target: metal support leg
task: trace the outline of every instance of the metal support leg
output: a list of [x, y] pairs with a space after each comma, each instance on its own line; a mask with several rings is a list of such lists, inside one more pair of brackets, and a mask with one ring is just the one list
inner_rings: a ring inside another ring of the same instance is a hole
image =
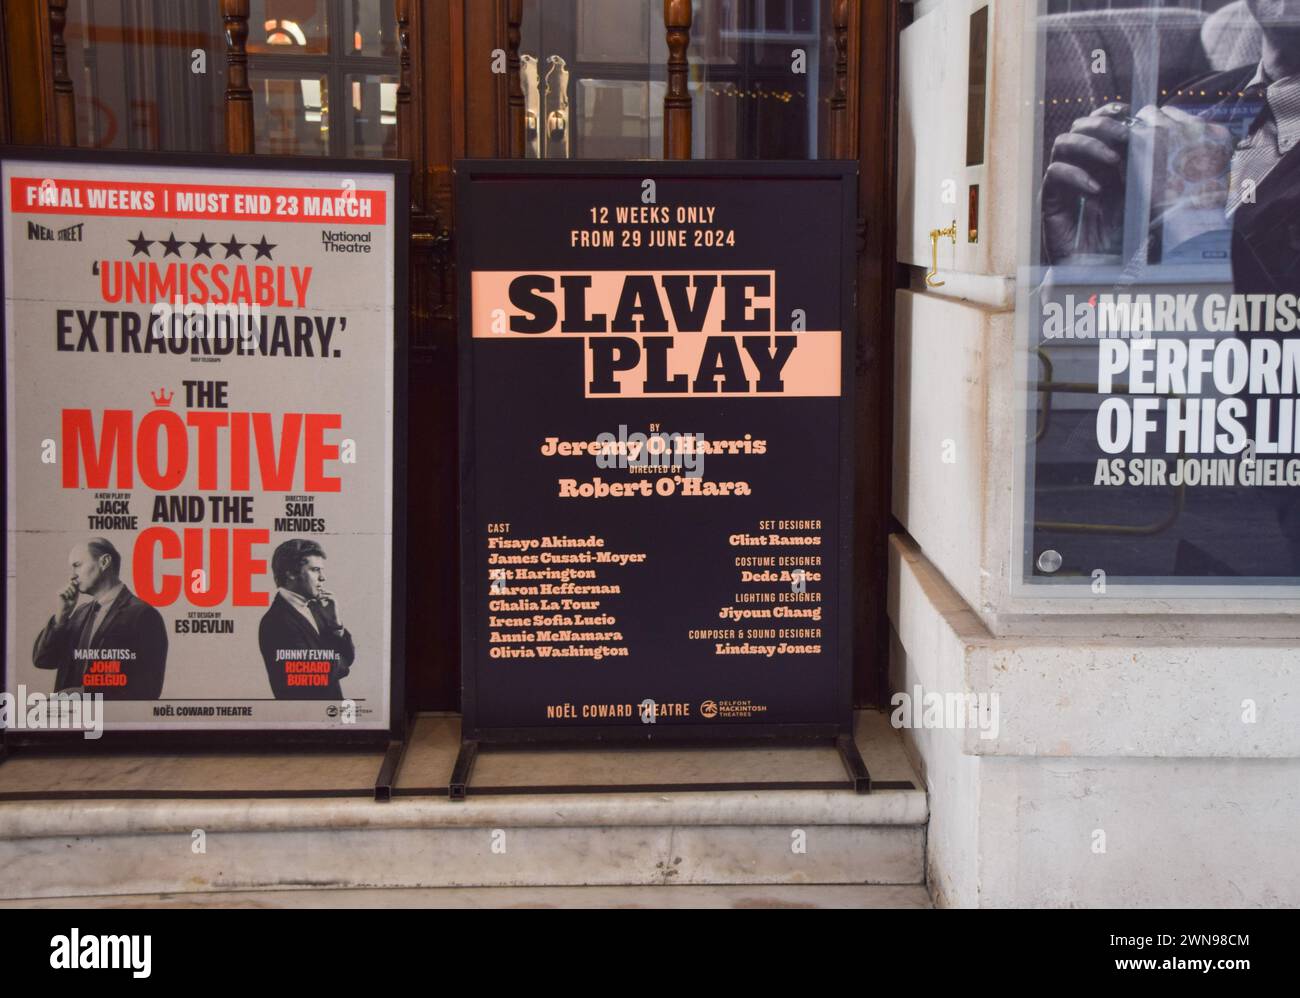
[[454, 801], [465, 801], [467, 794], [467, 790], [473, 767], [477, 757], [479, 746], [479, 742], [472, 740], [466, 740], [461, 743], [460, 749], [453, 770], [448, 789], [448, 797]]
[[393, 795], [393, 788], [397, 778], [408, 742], [410, 728], [408, 724], [404, 729], [400, 740], [393, 740], [389, 742], [381, 767], [376, 779], [374, 790], [374, 799], [378, 802], [390, 802]]
[[841, 735], [836, 737], [836, 746], [853, 785], [854, 792], [858, 794], [869, 794], [872, 788], [871, 779], [869, 772], [852, 736], [848, 735]]

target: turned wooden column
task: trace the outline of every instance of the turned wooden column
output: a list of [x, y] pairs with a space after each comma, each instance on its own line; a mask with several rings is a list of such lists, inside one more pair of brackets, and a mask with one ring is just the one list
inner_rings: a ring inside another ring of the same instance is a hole
[[520, 64], [520, 49], [523, 0], [507, 0], [507, 41], [509, 154], [511, 158], [525, 158], [525, 97], [522, 87]]
[[249, 86], [246, 45], [248, 34], [249, 0], [220, 0], [224, 26], [228, 70], [225, 97], [226, 146], [229, 153], [250, 154], [254, 152], [254, 128], [251, 90]]
[[669, 54], [667, 65], [667, 88], [664, 99], [663, 130], [665, 159], [691, 159], [692, 117], [692, 100], [687, 85], [688, 63], [687, 55], [692, 17], [691, 0], [664, 0], [664, 23]]
[[[411, 73], [410, 30], [411, 0], [395, 0], [395, 10], [399, 51], [399, 80], [396, 95], [396, 119], [398, 134], [398, 157], [413, 161], [415, 149], [413, 112], [411, 98]], [[411, 190], [414, 196], [414, 183]]]
[[849, 126], [847, 107], [848, 50], [849, 40], [850, 0], [833, 0], [832, 21], [835, 50], [834, 79], [832, 94], [830, 101], [831, 116], [831, 157], [836, 158], [851, 158], [851, 153], [848, 148]]
[[67, 0], [48, 0], [48, 9], [56, 142], [62, 146], [76, 146], [76, 121], [74, 88], [69, 72], [64, 32], [66, 21]]

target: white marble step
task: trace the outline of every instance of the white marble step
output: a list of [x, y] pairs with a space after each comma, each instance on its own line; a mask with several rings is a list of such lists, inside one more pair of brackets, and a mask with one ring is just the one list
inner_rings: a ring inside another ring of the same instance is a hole
[[43, 908], [193, 908], [200, 907], [251, 908], [720, 908], [746, 909], [763, 908], [933, 908], [925, 886], [815, 885], [779, 886], [674, 886], [356, 889], [231, 892], [104, 896], [14, 901], [0, 901], [0, 908], [24, 907]]
[[[18, 898], [323, 889], [704, 885], [923, 885], [927, 800], [896, 736], [879, 713], [862, 715], [856, 739], [875, 780], [911, 780], [917, 788], [858, 795], [842, 790], [766, 790], [482, 795], [459, 803], [442, 796], [410, 794], [382, 804], [361, 797], [280, 799], [28, 800], [0, 803], [0, 897]], [[569, 786], [606, 785], [648, 764], [648, 756], [607, 751], [484, 758], [483, 785], [519, 786], [522, 781]], [[656, 757], [655, 778], [670, 783], [781, 777], [781, 769], [813, 778], [838, 766], [838, 756], [786, 758], [779, 749], [663, 753]], [[399, 789], [442, 784], [456, 743], [447, 723], [423, 724], [403, 766]], [[33, 779], [40, 769], [11, 770], [10, 785]], [[210, 767], [240, 765], [240, 759], [212, 757]], [[146, 763], [122, 760], [139, 772]]]

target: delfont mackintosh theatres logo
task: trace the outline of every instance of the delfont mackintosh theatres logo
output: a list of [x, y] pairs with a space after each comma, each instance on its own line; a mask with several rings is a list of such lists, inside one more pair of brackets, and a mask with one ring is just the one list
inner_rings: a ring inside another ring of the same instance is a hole
[[723, 719], [750, 718], [766, 712], [768, 708], [766, 704], [760, 704], [748, 699], [708, 699], [701, 702], [699, 706], [699, 715], [706, 719]]
[[0, 692], [0, 729], [45, 731], [50, 730], [82, 731], [84, 739], [97, 740], [103, 735], [103, 694], [80, 691], [71, 691], [49, 694], [30, 692], [25, 685], [19, 684], [16, 693]]

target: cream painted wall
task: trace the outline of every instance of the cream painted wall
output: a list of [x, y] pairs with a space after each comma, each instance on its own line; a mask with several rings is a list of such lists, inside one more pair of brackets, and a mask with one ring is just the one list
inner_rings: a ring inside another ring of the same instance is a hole
[[[907, 533], [895, 538], [890, 569], [890, 618], [896, 634], [890, 675], [894, 689], [998, 695], [1000, 726], [996, 739], [968, 729], [910, 728], [905, 736], [930, 793], [927, 870], [937, 902], [952, 905], [1299, 905], [1300, 867], [1291, 842], [1300, 823], [1300, 600], [1133, 599], [1115, 594], [1087, 599], [1013, 596], [1012, 539], [1021, 522], [1016, 506], [1019, 371], [1028, 369], [1017, 328], [1015, 280], [1024, 209], [1034, 180], [1023, 167], [1025, 21], [1037, 0], [992, 0], [986, 165], [965, 167], [967, 18], [981, 0], [927, 0], [900, 40], [899, 260], [916, 268], [911, 288], [897, 292], [893, 511]], [[952, 222], [955, 208], [960, 240], [939, 253], [940, 288], [926, 288], [920, 276], [930, 263], [929, 230]], [[965, 242], [965, 191], [970, 182], [981, 183], [980, 242]], [[959, 204], [942, 202], [942, 181], [955, 178]], [[1105, 832], [1105, 852], [1094, 850], [1096, 831]]]
[[[951, 272], [986, 275], [1014, 275], [1016, 258], [1017, 164], [1021, 140], [1017, 102], [1020, 87], [1023, 9], [1021, 0], [945, 0], [904, 29], [900, 36], [897, 253], [899, 261], [928, 268], [932, 258], [930, 232], [956, 221], [957, 241], [941, 239], [938, 256], [940, 278]], [[989, 8], [988, 49], [989, 68], [983, 165], [966, 166], [969, 34], [971, 13], [984, 6]], [[971, 243], [968, 232], [968, 188], [972, 183], [980, 186], [980, 214], [977, 240]]]

